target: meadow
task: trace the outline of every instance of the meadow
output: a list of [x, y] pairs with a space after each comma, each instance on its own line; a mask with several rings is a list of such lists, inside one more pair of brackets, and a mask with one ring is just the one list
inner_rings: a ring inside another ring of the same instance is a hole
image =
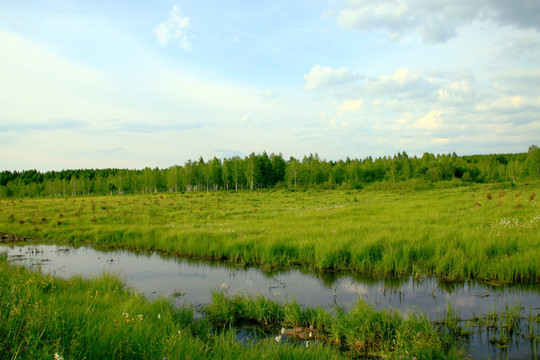
[[291, 191], [287, 190], [170, 193], [129, 195], [18, 199], [0, 200], [0, 231], [46, 241], [88, 244], [141, 251], [157, 251], [171, 254], [229, 261], [241, 264], [268, 267], [300, 266], [318, 270], [340, 271], [345, 270], [376, 277], [433, 276], [448, 280], [476, 279], [496, 283], [536, 283], [540, 281], [540, 217], [536, 194], [540, 193], [540, 183], [515, 185], [476, 185], [415, 191], [402, 186], [398, 189], [328, 190]]

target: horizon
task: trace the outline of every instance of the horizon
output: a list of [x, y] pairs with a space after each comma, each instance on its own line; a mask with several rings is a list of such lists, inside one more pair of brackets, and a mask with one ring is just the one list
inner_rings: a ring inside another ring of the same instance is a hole
[[55, 0], [0, 2], [0, 42], [2, 46], [0, 104], [0, 170], [15, 171], [37, 170], [42, 172], [76, 169], [121, 169], [168, 168], [195, 159], [244, 157], [252, 153], [283, 154], [285, 160], [316, 154], [327, 161], [384, 157], [405, 151], [409, 156], [456, 153], [460, 156], [524, 153], [540, 136], [540, 22], [540, 2], [501, 3], [493, 0], [426, 3], [418, 0], [290, 2], [254, 3], [231, 0], [220, 2], [159, 1], [146, 4], [125, 2]]

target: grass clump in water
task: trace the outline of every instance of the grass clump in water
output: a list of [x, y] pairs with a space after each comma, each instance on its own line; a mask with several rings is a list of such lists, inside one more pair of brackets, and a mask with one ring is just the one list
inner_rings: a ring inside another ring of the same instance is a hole
[[214, 291], [211, 304], [205, 306], [204, 313], [211, 322], [222, 327], [236, 326], [247, 323], [255, 323], [274, 330], [278, 335], [274, 341], [282, 341], [282, 335], [294, 341], [308, 341], [342, 350], [348, 357], [372, 358], [447, 359], [460, 357], [457, 343], [437, 331], [432, 324], [425, 316], [410, 314], [404, 315], [397, 311], [379, 311], [360, 299], [352, 309], [337, 308], [332, 313], [322, 308], [303, 308], [295, 301], [287, 302], [283, 305], [260, 296], [256, 297], [235, 295], [229, 296], [225, 291]]

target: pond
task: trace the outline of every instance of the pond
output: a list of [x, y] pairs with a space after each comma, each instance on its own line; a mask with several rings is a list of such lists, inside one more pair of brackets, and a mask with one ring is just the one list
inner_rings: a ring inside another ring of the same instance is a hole
[[[259, 268], [240, 268], [229, 263], [215, 262], [165, 256], [154, 253], [136, 253], [120, 250], [113, 251], [99, 250], [89, 247], [72, 247], [59, 245], [21, 244], [0, 245], [0, 252], [6, 252], [9, 260], [29, 266], [41, 266], [43, 272], [66, 278], [76, 274], [87, 276], [96, 276], [106, 272], [118, 274], [128, 286], [144, 294], [147, 298], [168, 297], [178, 306], [185, 303], [197, 306], [211, 301], [211, 291], [226, 287], [229, 294], [262, 294], [269, 298], [283, 302], [294, 298], [303, 306], [320, 306], [327, 308], [353, 305], [360, 297], [378, 309], [398, 309], [403, 312], [411, 311], [425, 314], [434, 321], [442, 318], [450, 305], [462, 319], [468, 319], [517, 305], [522, 306], [522, 313], [526, 318], [529, 313], [538, 314], [540, 309], [540, 285], [494, 286], [473, 281], [463, 282], [441, 282], [434, 278], [391, 280], [361, 278], [349, 273], [312, 272], [296, 269], [277, 271], [265, 271]], [[477, 358], [532, 358], [538, 351], [538, 343], [518, 335], [504, 350], [490, 344], [488, 333], [484, 332], [475, 333], [470, 339], [470, 356]], [[535, 322], [536, 332], [539, 326]]]

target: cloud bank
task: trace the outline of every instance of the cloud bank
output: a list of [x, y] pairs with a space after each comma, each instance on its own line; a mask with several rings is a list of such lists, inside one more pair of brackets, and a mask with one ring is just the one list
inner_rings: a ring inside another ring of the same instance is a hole
[[348, 0], [343, 5], [337, 17], [338, 24], [346, 28], [362, 31], [384, 30], [388, 32], [390, 39], [399, 39], [410, 33], [418, 33], [424, 42], [430, 44], [443, 43], [457, 36], [460, 28], [469, 24], [476, 20], [484, 20], [491, 21], [499, 25], [528, 29], [540, 30], [540, 22], [537, 17], [540, 12], [540, 2], [535, 0], [512, 1], [498, 0], [477, 0], [473, 1], [465, 0], [381, 0], [377, 1], [361, 0]]

